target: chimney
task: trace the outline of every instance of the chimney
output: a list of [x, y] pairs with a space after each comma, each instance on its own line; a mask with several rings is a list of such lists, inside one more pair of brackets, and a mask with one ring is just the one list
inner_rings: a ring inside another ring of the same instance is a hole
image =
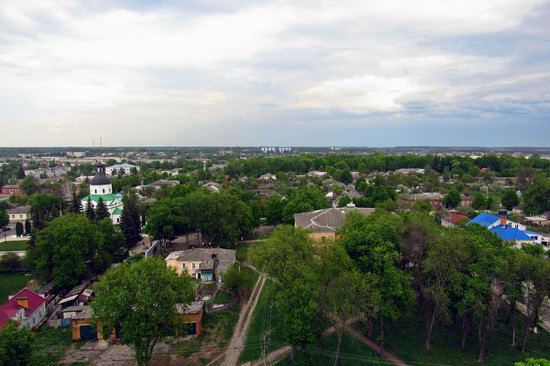
[[28, 300], [27, 297], [19, 297], [17, 300], [17, 302], [18, 306], [22, 308], [27, 309], [29, 308]]
[[500, 225], [506, 226], [506, 222], [507, 222], [506, 218], [502, 218], [501, 216], [500, 221]]

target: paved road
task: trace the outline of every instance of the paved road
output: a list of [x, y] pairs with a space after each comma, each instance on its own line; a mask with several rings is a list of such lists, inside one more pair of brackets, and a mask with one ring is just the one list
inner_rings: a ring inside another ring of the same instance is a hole
[[264, 285], [267, 278], [261, 273], [257, 281], [252, 294], [245, 306], [241, 310], [238, 321], [227, 349], [225, 359], [223, 365], [226, 366], [236, 366], [241, 353], [244, 348], [247, 333], [257, 304]]

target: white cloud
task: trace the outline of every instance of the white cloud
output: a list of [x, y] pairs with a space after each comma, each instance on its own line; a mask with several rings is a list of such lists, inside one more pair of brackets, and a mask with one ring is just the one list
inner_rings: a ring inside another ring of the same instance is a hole
[[[259, 124], [289, 110], [319, 111], [338, 110], [355, 114], [378, 112], [406, 113], [409, 103], [431, 104], [434, 109], [450, 111], [470, 108], [473, 102], [499, 103], [503, 100], [525, 101], [548, 95], [545, 83], [535, 81], [550, 79], [546, 70], [534, 70], [524, 77], [510, 77], [518, 71], [518, 54], [512, 50], [495, 55], [441, 46], [458, 38], [500, 32], [521, 33], [521, 25], [544, 1], [486, 0], [363, 1], [355, 0], [334, 2], [282, 1], [235, 6], [224, 12], [191, 12], [175, 7], [125, 8], [114, 5], [96, 9], [85, 2], [59, 1], [6, 1], [0, 1], [0, 116], [5, 123], [25, 121], [28, 125], [74, 126], [65, 130], [76, 139], [88, 139], [84, 132], [92, 117], [110, 121], [104, 125], [108, 130], [119, 131], [117, 124], [127, 127], [138, 119], [131, 109], [156, 120], [155, 127], [144, 127], [148, 132], [166, 125], [195, 143], [198, 136], [190, 137], [186, 129], [196, 131], [196, 125], [222, 126], [230, 124], [233, 130], [239, 130], [241, 121], [254, 121]], [[278, 106], [267, 111], [256, 106], [265, 104]], [[52, 132], [51, 139], [61, 142], [64, 137]], [[136, 144], [140, 141], [121, 141], [121, 144]]]

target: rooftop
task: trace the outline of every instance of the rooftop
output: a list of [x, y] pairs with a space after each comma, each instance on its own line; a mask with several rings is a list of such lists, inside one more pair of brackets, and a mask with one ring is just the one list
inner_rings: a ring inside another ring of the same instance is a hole
[[294, 217], [296, 225], [305, 229], [309, 229], [315, 231], [334, 231], [343, 226], [347, 213], [352, 211], [361, 213], [365, 216], [367, 216], [374, 212], [374, 208], [341, 207], [343, 208], [331, 208], [295, 214]]

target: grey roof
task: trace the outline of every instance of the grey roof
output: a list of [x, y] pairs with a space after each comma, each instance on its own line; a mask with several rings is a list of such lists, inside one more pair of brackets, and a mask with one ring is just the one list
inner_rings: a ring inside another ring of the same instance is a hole
[[295, 214], [294, 217], [296, 226], [311, 230], [324, 232], [329, 231], [334, 231], [343, 226], [347, 213], [352, 212], [350, 211], [358, 212], [366, 216], [374, 212], [374, 208], [341, 207], [343, 208], [331, 208]]
[[219, 261], [230, 261], [234, 262], [236, 258], [236, 250], [227, 249], [221, 248], [192, 248], [194, 249], [189, 249], [170, 253], [166, 259], [176, 259], [182, 261], [211, 261], [213, 255], [216, 255]]
[[174, 306], [176, 306], [176, 310], [178, 314], [194, 314], [198, 313], [202, 311], [204, 306], [204, 301], [200, 300], [201, 301], [195, 301], [189, 304], [184, 304], [178, 303]]
[[97, 173], [91, 180], [90, 185], [107, 185], [111, 183], [109, 178], [104, 174], [102, 173]]
[[24, 206], [20, 206], [12, 208], [8, 210], [7, 211], [8, 214], [17, 214], [30, 213], [30, 206], [26, 205]]

